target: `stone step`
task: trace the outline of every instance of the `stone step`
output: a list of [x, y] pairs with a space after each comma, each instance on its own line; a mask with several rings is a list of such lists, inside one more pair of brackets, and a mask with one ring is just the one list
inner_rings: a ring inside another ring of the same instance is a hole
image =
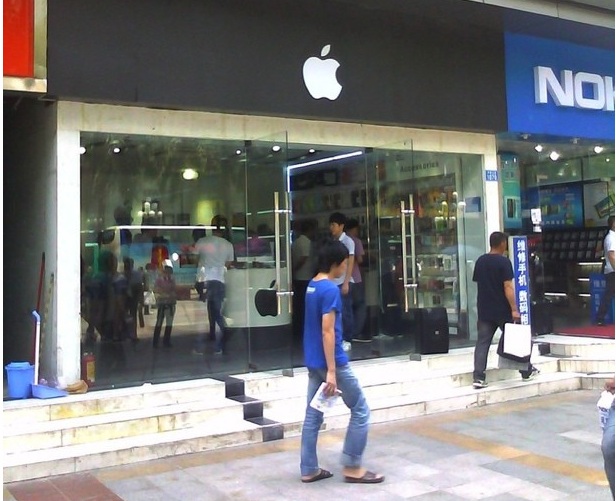
[[240, 422], [244, 419], [243, 407], [241, 403], [221, 397], [194, 402], [190, 402], [125, 411], [121, 411], [48, 421], [22, 424], [15, 423], [5, 429], [3, 435], [3, 448], [6, 453], [13, 453], [70, 446], [126, 437], [158, 433], [195, 427], [207, 422], [209, 426], [216, 428], [227, 423]]
[[550, 334], [536, 337], [535, 342], [549, 343], [550, 347], [550, 351], [551, 355], [559, 357], [603, 357], [601, 356], [616, 358], [616, 344], [614, 340], [607, 339], [567, 336]]
[[[564, 373], [541, 374], [531, 381], [524, 381], [520, 379], [500, 381], [491, 384], [485, 389], [477, 390], [467, 386], [438, 391], [427, 388], [418, 389], [409, 394], [396, 396], [386, 396], [369, 400], [371, 411], [371, 422], [385, 422], [441, 412], [467, 408], [555, 393], [581, 389], [581, 378], [580, 374]], [[268, 414], [269, 417], [283, 424], [286, 438], [300, 433], [305, 409], [305, 403], [303, 407], [290, 405]], [[345, 428], [348, 424], [349, 410], [341, 403], [330, 410], [324, 417], [324, 429]]]
[[581, 375], [582, 389], [596, 390], [600, 391], [604, 390], [606, 381], [609, 379], [614, 379], [614, 372], [607, 373], [599, 373], [585, 374]]
[[[429, 388], [431, 392], [446, 391], [453, 388], [470, 387], [473, 381], [472, 367], [465, 372], [460, 372], [454, 368], [440, 371], [427, 371], [411, 374], [400, 374], [386, 381], [378, 379], [364, 379], [358, 376], [359, 381], [369, 402], [376, 398], [404, 396], [416, 392], [417, 388]], [[306, 390], [307, 382], [306, 377], [284, 391], [271, 392], [258, 395], [259, 399], [263, 402], [264, 416], [274, 419], [280, 409], [284, 409], [288, 406], [303, 406], [306, 399]], [[491, 382], [520, 379], [519, 372], [514, 370], [500, 369], [493, 366], [486, 370], [487, 380]], [[558, 373], [558, 360], [547, 357], [536, 357], [533, 363], [543, 374]]]
[[603, 358], [595, 357], [591, 358], [581, 357], [574, 357], [576, 358], [560, 359], [559, 362], [559, 369], [563, 372], [575, 372], [588, 374], [591, 373], [614, 373], [616, 366], [616, 362], [613, 357], [607, 358]]
[[216, 398], [225, 397], [225, 382], [207, 378], [196, 380], [156, 384], [146, 384], [136, 387], [96, 391], [83, 394], [50, 399], [31, 399], [8, 401], [3, 403], [3, 418], [4, 424], [19, 424], [41, 422], [135, 410], [192, 402]]
[[95, 469], [157, 459], [176, 455], [193, 453], [233, 446], [262, 442], [267, 428], [247, 421], [224, 423], [214, 428], [208, 422], [198, 427], [114, 439], [45, 450], [31, 451], [3, 455], [3, 482], [13, 482]]

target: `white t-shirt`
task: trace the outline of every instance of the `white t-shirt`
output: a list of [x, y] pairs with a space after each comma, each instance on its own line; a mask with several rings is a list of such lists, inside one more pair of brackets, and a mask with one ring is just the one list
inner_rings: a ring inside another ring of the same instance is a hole
[[315, 270], [314, 267], [314, 263], [311, 240], [306, 235], [301, 235], [293, 242], [292, 249], [292, 259], [294, 263], [299, 261], [303, 257], [307, 257], [306, 261], [294, 272], [294, 280], [309, 281], [313, 278]]
[[[339, 241], [343, 243], [347, 248], [350, 256], [355, 256], [355, 244], [352, 238], [344, 232], [339, 236]], [[345, 278], [345, 276], [342, 276], [337, 279], [333, 280], [336, 285], [343, 285]], [[346, 275], [350, 275], [353, 271], [351, 269], [347, 269]], [[354, 283], [352, 275], [348, 283]]]
[[611, 263], [608, 257], [608, 252], [616, 252], [616, 231], [610, 230], [606, 236], [604, 240], [604, 250], [605, 266], [604, 273], [606, 274], [611, 273], [615, 271], [611, 264]]
[[234, 252], [232, 244], [228, 241], [218, 236], [213, 235], [202, 238], [198, 240], [195, 246], [199, 256], [198, 271], [197, 276], [205, 281], [216, 280], [224, 283], [227, 262], [233, 261], [234, 257]]

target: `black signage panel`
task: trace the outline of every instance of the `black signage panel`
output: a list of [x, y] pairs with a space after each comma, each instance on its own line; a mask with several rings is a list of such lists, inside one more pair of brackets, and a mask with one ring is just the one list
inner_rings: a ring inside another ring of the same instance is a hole
[[122, 1], [48, 0], [48, 93], [61, 99], [228, 112], [485, 131], [506, 130], [504, 50], [499, 10], [485, 5], [455, 0], [419, 0], [395, 2], [366, 2], [279, 0], [177, 0]]

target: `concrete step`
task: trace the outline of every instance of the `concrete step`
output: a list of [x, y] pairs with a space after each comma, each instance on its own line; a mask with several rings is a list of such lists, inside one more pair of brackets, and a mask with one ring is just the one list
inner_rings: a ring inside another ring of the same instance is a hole
[[[477, 390], [467, 386], [436, 391], [429, 387], [422, 387], [409, 394], [374, 398], [369, 401], [372, 422], [383, 422], [484, 405], [536, 396], [581, 389], [581, 378], [579, 374], [565, 373], [550, 373], [540, 375], [531, 381], [524, 381], [520, 379], [500, 381], [491, 384], [485, 389]], [[305, 403], [303, 406], [291, 405], [269, 413], [267, 417], [283, 423], [286, 437], [300, 434], [305, 410]], [[348, 425], [349, 411], [341, 402], [328, 412], [324, 418], [324, 429], [344, 428]]]
[[31, 423], [112, 413], [125, 411], [136, 410], [224, 397], [225, 393], [225, 382], [207, 378], [196, 380], [157, 384], [146, 384], [136, 387], [97, 391], [79, 395], [69, 395], [65, 397], [50, 399], [28, 399], [3, 402], [3, 420], [5, 425]]
[[608, 379], [614, 379], [614, 372], [610, 372], [608, 373], [602, 373], [582, 374], [581, 377], [582, 389], [589, 390], [598, 390], [599, 392], [605, 389], [605, 384]]
[[262, 442], [266, 428], [247, 421], [221, 424], [213, 428], [208, 422], [191, 428], [113, 439], [44, 450], [30, 451], [5, 455], [3, 459], [3, 474], [4, 482], [12, 482], [101, 468], [157, 459], [176, 455], [193, 453], [233, 446]]
[[9, 454], [21, 452], [56, 448], [141, 435], [145, 435], [200, 426], [205, 423], [214, 428], [230, 423], [241, 423], [244, 418], [242, 403], [220, 397], [195, 402], [149, 407], [135, 410], [121, 411], [70, 418], [31, 423], [15, 423], [5, 429], [3, 439], [4, 452]]
[[592, 338], [549, 334], [535, 337], [535, 342], [547, 343], [550, 347], [550, 352], [553, 356], [562, 357], [597, 357], [616, 358], [616, 341], [607, 339]]
[[616, 362], [613, 357], [607, 358], [603, 358], [595, 357], [591, 358], [585, 357], [574, 357], [576, 358], [560, 359], [559, 362], [559, 369], [563, 372], [575, 372], [588, 374], [593, 373], [611, 373], [613, 376], [616, 366]]

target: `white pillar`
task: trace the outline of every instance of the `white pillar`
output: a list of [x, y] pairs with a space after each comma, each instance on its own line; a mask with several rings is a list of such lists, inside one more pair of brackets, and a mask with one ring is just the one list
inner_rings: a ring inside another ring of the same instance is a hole
[[[492, 232], [499, 231], [503, 231], [502, 224], [502, 209], [500, 185], [500, 177], [501, 173], [498, 164], [496, 152], [496, 146], [494, 146], [494, 153], [486, 154], [485, 159], [484, 173], [485, 193], [486, 234], [486, 249], [489, 248], [488, 244], [489, 236]], [[498, 181], [486, 181], [486, 171], [498, 171]]]
[[80, 140], [79, 130], [63, 130], [59, 128], [57, 138], [57, 218], [55, 222], [57, 239], [56, 245], [57, 253], [55, 261], [56, 284], [54, 299], [54, 337], [57, 341], [57, 376], [68, 384], [80, 379], [80, 336], [81, 332], [80, 309], [80, 156], [79, 152]]

